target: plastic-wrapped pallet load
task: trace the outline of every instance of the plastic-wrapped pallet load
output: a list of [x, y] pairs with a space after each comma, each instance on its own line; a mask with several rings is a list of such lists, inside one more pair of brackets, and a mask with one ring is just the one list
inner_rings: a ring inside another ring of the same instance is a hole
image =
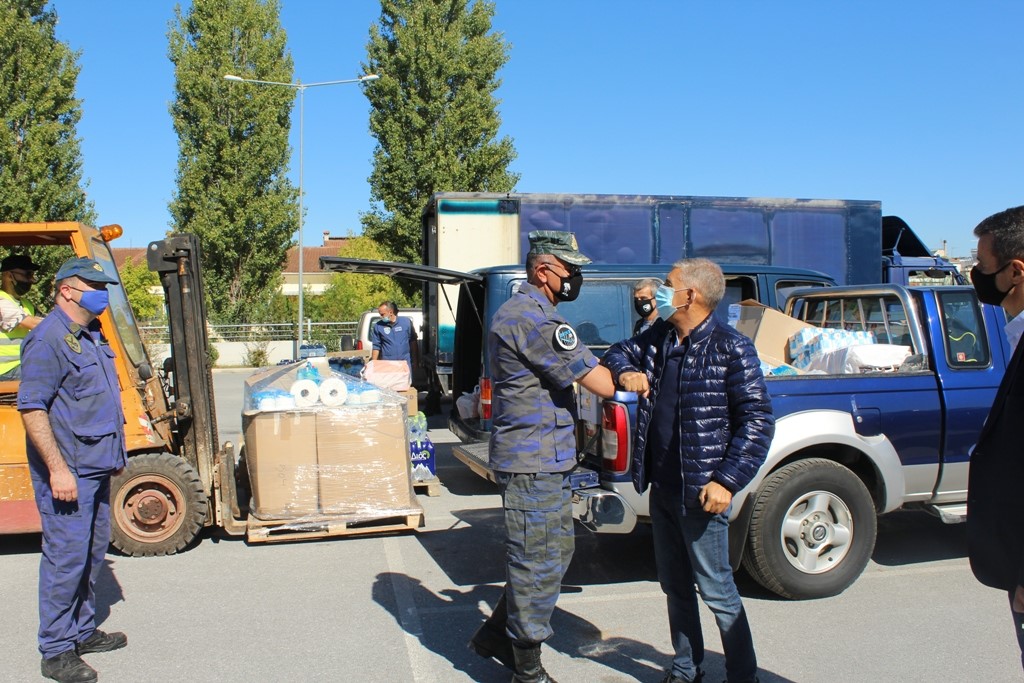
[[[409, 438], [405, 420], [406, 402], [400, 394], [378, 388], [342, 372], [333, 372], [326, 358], [313, 358], [297, 364], [258, 371], [245, 380], [242, 418], [246, 455], [253, 494], [252, 514], [259, 519], [306, 521], [330, 520], [358, 521], [423, 513], [415, 498], [409, 464]], [[277, 408], [285, 397], [292, 402], [289, 409]]]

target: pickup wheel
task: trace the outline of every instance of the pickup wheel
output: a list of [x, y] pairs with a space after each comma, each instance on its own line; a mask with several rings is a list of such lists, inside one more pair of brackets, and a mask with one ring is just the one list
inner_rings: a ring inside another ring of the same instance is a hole
[[126, 555], [141, 557], [169, 555], [184, 549], [195, 540], [206, 519], [207, 511], [207, 495], [198, 474], [186, 460], [169, 453], [151, 453], [130, 457], [125, 470], [111, 481], [111, 541], [115, 548]]
[[765, 588], [790, 599], [811, 599], [831, 596], [841, 593], [859, 577], [873, 552], [877, 529], [874, 503], [866, 487], [854, 473], [840, 464], [824, 459], [810, 459], [790, 464], [771, 474], [757, 491], [749, 529], [747, 551], [742, 562], [749, 573]]

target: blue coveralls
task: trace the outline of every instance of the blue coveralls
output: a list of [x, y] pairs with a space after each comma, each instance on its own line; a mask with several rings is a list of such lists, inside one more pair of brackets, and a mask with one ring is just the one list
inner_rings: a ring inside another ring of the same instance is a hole
[[520, 644], [541, 643], [553, 633], [550, 624], [562, 581], [575, 550], [569, 472], [576, 464], [575, 426], [577, 413], [573, 382], [587, 375], [599, 363], [537, 286], [525, 284], [495, 313], [488, 338], [493, 414], [489, 459], [502, 490], [507, 542], [507, 633]]
[[112, 349], [101, 336], [98, 321], [84, 329], [58, 308], [53, 310], [26, 338], [22, 348], [22, 375], [17, 401], [19, 410], [46, 410], [54, 436], [67, 465], [78, 481], [78, 501], [64, 502], [52, 497], [49, 470], [31, 440], [27, 438], [27, 454], [37, 507], [41, 515], [43, 536], [39, 580], [39, 649], [45, 659], [72, 649], [95, 632], [95, 585], [110, 539], [110, 478], [113, 472], [127, 465], [124, 431], [124, 416]]

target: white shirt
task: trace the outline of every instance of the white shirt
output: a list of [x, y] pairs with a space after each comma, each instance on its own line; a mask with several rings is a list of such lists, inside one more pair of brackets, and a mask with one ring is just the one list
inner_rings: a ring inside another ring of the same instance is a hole
[[22, 305], [5, 297], [0, 297], [0, 329], [5, 333], [12, 331], [29, 314]]
[[1011, 353], [1016, 347], [1021, 338], [1024, 333], [1024, 311], [1007, 322], [1004, 328], [1007, 338], [1011, 347]]

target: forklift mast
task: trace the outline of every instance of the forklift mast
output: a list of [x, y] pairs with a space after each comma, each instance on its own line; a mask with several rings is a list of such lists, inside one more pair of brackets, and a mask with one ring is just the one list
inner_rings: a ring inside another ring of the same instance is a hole
[[196, 469], [207, 491], [211, 491], [215, 481], [218, 456], [218, 433], [215, 414], [212, 372], [209, 360], [206, 315], [198, 238], [191, 234], [178, 234], [150, 243], [147, 253], [148, 268], [159, 274], [166, 301], [170, 336], [170, 355], [165, 362], [164, 369], [175, 417], [175, 435], [179, 453]]

